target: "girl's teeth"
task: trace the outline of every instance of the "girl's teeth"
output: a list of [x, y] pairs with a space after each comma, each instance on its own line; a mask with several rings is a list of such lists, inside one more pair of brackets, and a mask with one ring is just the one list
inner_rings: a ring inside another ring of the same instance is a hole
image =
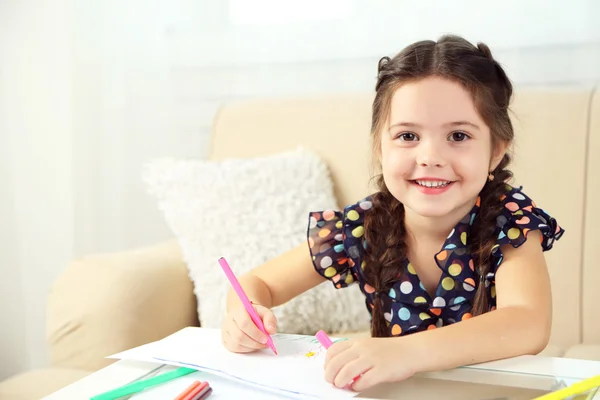
[[435, 187], [433, 188], [443, 187], [447, 186], [450, 182], [448, 181], [416, 181], [419, 185], [427, 187]]

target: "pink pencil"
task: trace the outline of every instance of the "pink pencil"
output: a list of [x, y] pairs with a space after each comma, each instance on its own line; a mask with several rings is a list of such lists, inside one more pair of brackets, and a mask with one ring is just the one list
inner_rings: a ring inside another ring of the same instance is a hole
[[260, 317], [252, 305], [246, 294], [242, 288], [239, 282], [225, 259], [222, 256], [219, 260], [219, 263], [224, 271], [231, 284], [251, 318], [255, 324], [267, 337], [267, 344], [271, 349], [277, 356], [277, 352], [275, 346], [271, 337], [266, 330]]

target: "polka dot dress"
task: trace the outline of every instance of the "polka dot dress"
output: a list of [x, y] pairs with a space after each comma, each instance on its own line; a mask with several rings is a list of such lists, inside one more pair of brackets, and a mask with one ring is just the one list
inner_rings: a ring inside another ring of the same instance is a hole
[[[468, 250], [470, 230], [479, 211], [480, 203], [478, 198], [473, 208], [451, 231], [441, 249], [434, 258], [442, 273], [434, 296], [430, 296], [422, 284], [409, 260], [405, 260], [401, 277], [388, 292], [380, 295], [391, 336], [398, 336], [451, 324], [471, 317], [472, 301], [479, 281], [472, 257]], [[309, 213], [308, 241], [314, 265], [317, 272], [331, 281], [337, 289], [357, 282], [365, 296], [368, 313], [372, 310], [374, 288], [366, 283], [362, 272], [365, 268], [364, 253], [367, 245], [364, 235], [363, 219], [365, 214], [373, 207], [369, 197], [349, 206], [342, 211], [319, 211]], [[564, 231], [550, 215], [540, 208], [518, 188], [507, 185], [507, 192], [501, 197], [504, 207], [502, 212], [497, 218], [497, 242], [492, 251], [492, 262], [494, 266], [481, 282], [486, 285], [490, 310], [496, 309], [495, 273], [503, 260], [501, 246], [508, 244], [519, 248], [527, 239], [527, 232], [538, 229], [542, 235], [541, 244], [544, 251], [551, 250], [554, 241], [561, 237]]]

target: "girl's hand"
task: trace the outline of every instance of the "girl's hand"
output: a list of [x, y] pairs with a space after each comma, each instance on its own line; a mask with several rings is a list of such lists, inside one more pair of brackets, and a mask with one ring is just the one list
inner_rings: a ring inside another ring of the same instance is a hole
[[[221, 330], [222, 336], [222, 341], [226, 349], [232, 352], [243, 353], [247, 353], [266, 348], [267, 337], [254, 323], [245, 308], [241, 304], [229, 312], [224, 319]], [[277, 321], [275, 316], [270, 309], [254, 303], [254, 306], [264, 325], [268, 333], [272, 335], [276, 332]]]
[[[327, 351], [325, 363], [325, 380], [340, 388], [347, 387], [355, 391], [363, 391], [379, 383], [401, 381], [414, 375], [413, 364], [415, 360], [411, 359], [410, 354], [404, 346], [401, 338], [373, 338], [355, 339], [337, 342], [330, 346]], [[352, 382], [355, 377], [358, 379]]]

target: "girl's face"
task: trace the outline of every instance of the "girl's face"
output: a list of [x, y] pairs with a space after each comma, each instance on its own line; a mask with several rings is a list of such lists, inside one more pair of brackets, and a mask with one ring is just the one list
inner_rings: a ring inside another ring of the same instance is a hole
[[384, 180], [391, 193], [411, 212], [423, 217], [442, 217], [454, 214], [460, 219], [473, 207], [476, 199], [486, 182], [490, 170], [497, 166], [503, 154], [498, 154], [492, 160], [492, 142], [489, 128], [480, 117], [470, 94], [460, 84], [438, 77], [431, 77], [402, 85], [393, 95], [388, 126], [381, 133], [381, 161]]

